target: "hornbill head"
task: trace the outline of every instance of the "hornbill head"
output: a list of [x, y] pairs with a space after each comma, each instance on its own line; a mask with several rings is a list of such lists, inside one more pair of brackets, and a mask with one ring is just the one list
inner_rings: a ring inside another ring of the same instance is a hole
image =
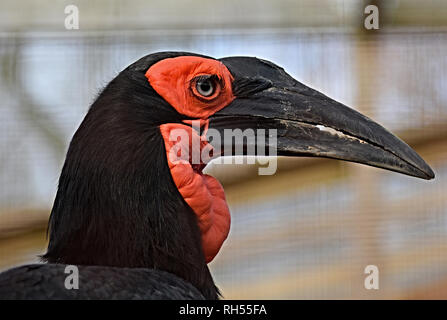
[[[200, 153], [208, 149], [213, 158], [230, 150], [232, 155], [257, 155], [261, 148], [251, 148], [258, 141], [243, 139], [230, 144], [224, 138], [226, 129], [276, 129], [277, 140], [266, 139], [265, 150], [274, 147], [277, 155], [326, 157], [361, 163], [425, 179], [433, 179], [434, 173], [419, 155], [399, 138], [368, 118], [295, 80], [281, 68], [268, 61], [249, 57], [231, 57], [219, 59], [183, 52], [163, 52], [146, 56], [128, 67], [109, 83], [93, 104], [71, 142], [60, 178], [58, 189], [49, 224], [50, 240], [47, 253], [44, 257], [47, 261], [74, 264], [156, 268], [175, 273], [193, 284], [208, 298], [216, 298], [218, 291], [215, 287], [206, 264], [214, 258], [227, 236], [230, 228], [230, 216], [223, 189], [216, 179], [201, 172], [206, 163], [201, 160], [193, 162], [194, 145], [198, 146]], [[209, 143], [206, 134], [212, 129], [221, 132], [222, 141], [214, 137]], [[183, 134], [187, 139], [177, 139]], [[192, 126], [195, 120], [199, 127]]]

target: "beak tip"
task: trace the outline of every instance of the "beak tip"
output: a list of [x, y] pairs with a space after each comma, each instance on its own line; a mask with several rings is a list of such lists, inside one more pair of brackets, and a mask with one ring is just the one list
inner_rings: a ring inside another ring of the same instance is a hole
[[427, 176], [426, 180], [431, 180], [435, 178], [435, 174], [433, 170], [429, 167], [428, 166], [428, 170], [425, 172]]
[[435, 174], [433, 170], [431, 168], [426, 162], [422, 160], [423, 161], [422, 165], [416, 167], [420, 173], [418, 176], [418, 177], [423, 179], [426, 180], [431, 180], [435, 178]]

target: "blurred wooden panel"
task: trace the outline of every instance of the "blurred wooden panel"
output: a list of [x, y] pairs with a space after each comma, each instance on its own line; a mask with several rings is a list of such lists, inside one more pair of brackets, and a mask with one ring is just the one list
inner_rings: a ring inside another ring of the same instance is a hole
[[14, 266], [30, 263], [39, 263], [39, 257], [37, 256], [43, 254], [46, 250], [47, 243], [46, 238], [46, 229], [36, 229], [35, 231], [27, 232], [20, 234], [15, 234], [13, 237], [0, 239], [0, 270], [8, 269]]

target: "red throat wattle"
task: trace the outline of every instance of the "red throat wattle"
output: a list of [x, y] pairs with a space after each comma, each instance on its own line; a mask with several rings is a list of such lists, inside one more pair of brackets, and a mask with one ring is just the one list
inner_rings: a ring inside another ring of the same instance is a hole
[[[223, 188], [219, 182], [211, 176], [201, 173], [205, 164], [192, 162], [190, 154], [194, 151], [194, 145], [200, 146], [200, 155], [204, 150], [208, 152], [213, 148], [206, 140], [204, 133], [201, 137], [194, 128], [188, 125], [177, 123], [160, 124], [160, 131], [164, 140], [167, 159], [173, 181], [185, 201], [196, 214], [201, 233], [202, 245], [207, 264], [214, 259], [229, 233], [231, 219]], [[154, 90], [181, 114], [204, 122], [210, 116], [230, 103], [234, 98], [231, 88], [232, 76], [226, 67], [220, 62], [215, 60], [193, 56], [184, 56], [162, 60], [148, 69], [146, 76]], [[202, 76], [212, 76], [217, 79], [215, 91], [208, 97], [201, 97], [194, 89], [195, 79]], [[177, 140], [178, 134], [173, 134], [177, 128], [187, 134], [187, 139]], [[184, 158], [185, 151], [189, 156]]]

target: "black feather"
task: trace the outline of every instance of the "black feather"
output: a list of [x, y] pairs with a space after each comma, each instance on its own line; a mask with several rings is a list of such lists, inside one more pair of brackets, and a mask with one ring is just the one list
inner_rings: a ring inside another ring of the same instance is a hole
[[200, 300], [205, 298], [194, 286], [174, 275], [160, 270], [136, 268], [125, 268], [90, 266], [79, 266], [79, 280], [78, 289], [67, 289], [65, 285], [66, 277], [70, 274], [64, 273], [66, 265], [56, 264], [35, 264], [16, 268], [3, 272], [0, 276], [0, 299], [104, 299], [149, 299], [156, 300], [160, 299], [167, 300], [189, 299]]

